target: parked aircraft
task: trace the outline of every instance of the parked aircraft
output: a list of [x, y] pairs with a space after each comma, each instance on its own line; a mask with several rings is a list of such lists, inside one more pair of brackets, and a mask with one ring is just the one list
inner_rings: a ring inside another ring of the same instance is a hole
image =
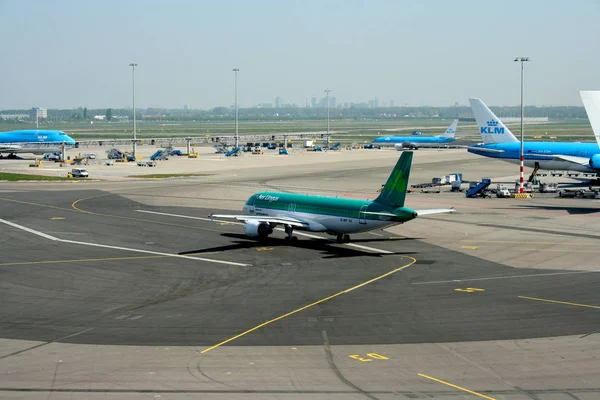
[[77, 143], [64, 132], [59, 130], [16, 130], [18, 131], [0, 132], [0, 155], [3, 153], [9, 153], [9, 157], [17, 153], [28, 153], [41, 154], [55, 152], [61, 150], [63, 144], [67, 146], [72, 146]]
[[404, 148], [417, 149], [420, 147], [437, 147], [454, 142], [456, 129], [458, 123], [458, 119], [455, 119], [445, 132], [441, 135], [431, 137], [427, 137], [419, 136], [421, 137], [409, 136], [387, 136], [378, 138], [372, 141], [373, 144], [379, 146], [394, 146], [397, 148]]
[[[576, 171], [589, 173], [600, 172], [600, 146], [596, 143], [535, 142], [524, 142], [524, 162], [525, 166], [548, 170]], [[469, 100], [484, 144], [467, 147], [469, 152], [487, 157], [500, 159], [504, 161], [520, 163], [520, 142], [513, 134], [479, 98], [473, 98]]]
[[453, 213], [453, 209], [412, 210], [404, 205], [413, 153], [405, 150], [401, 156], [378, 197], [374, 201], [274, 192], [260, 192], [252, 195], [247, 201], [243, 208], [244, 215], [229, 215], [213, 214], [211, 218], [229, 218], [244, 221], [244, 231], [251, 238], [266, 239], [277, 225], [284, 225], [287, 236], [285, 240], [298, 240], [293, 234], [294, 229], [316, 232], [324, 232], [336, 236], [339, 243], [351, 241], [349, 234], [373, 230], [407, 222], [422, 215], [442, 213]]

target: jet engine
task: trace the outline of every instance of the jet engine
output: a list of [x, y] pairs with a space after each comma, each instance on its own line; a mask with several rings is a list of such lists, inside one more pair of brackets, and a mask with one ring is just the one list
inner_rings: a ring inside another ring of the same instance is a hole
[[247, 236], [254, 238], [260, 237], [261, 238], [265, 238], [273, 232], [273, 230], [269, 224], [254, 220], [248, 220], [244, 225], [244, 231]]
[[600, 169], [600, 154], [596, 154], [592, 156], [589, 161], [589, 165], [593, 168], [598, 169]]

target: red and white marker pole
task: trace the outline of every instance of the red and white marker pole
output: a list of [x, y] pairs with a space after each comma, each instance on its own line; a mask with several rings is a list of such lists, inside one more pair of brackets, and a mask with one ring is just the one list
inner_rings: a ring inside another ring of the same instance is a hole
[[524, 62], [531, 60], [527, 57], [518, 57], [513, 60], [521, 63], [521, 127], [520, 125], [521, 131], [520, 136], [521, 140], [520, 147], [520, 172], [519, 193], [522, 194], [524, 193], [524, 97], [523, 93], [524, 79], [524, 70], [523, 68]]
[[524, 158], [523, 154], [521, 154], [520, 161], [520, 182], [519, 193], [523, 194], [524, 192]]

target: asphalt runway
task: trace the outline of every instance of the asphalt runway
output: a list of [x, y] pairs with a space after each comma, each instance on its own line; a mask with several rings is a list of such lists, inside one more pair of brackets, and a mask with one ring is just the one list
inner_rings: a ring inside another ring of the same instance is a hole
[[279, 231], [265, 244], [246, 239], [240, 225], [207, 220], [213, 209], [144, 205], [114, 193], [97, 190], [2, 192], [0, 203], [0, 219], [43, 233], [48, 237], [3, 224], [0, 245], [4, 250], [0, 267], [2, 302], [0, 313], [0, 338], [85, 344], [195, 346], [210, 350], [214, 345], [238, 346], [323, 345], [324, 337], [333, 345], [432, 343], [531, 338], [594, 333], [600, 322], [600, 313], [589, 310], [600, 303], [600, 275], [583, 271], [514, 268], [424, 242], [421, 237], [396, 237], [384, 232], [353, 235], [352, 245], [335, 244], [328, 236], [323, 239], [301, 237], [297, 244], [288, 245]]

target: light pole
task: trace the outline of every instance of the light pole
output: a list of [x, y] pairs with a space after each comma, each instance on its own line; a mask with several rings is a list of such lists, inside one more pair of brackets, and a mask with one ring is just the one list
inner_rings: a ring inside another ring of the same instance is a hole
[[135, 67], [139, 64], [133, 63], [128, 64], [132, 67], [132, 80], [133, 112], [133, 143], [132, 141], [133, 149], [133, 158], [136, 159], [137, 142], [136, 135], [136, 119], [135, 96]]
[[238, 99], [237, 86], [237, 82], [239, 70], [238, 68], [235, 68], [231, 70], [234, 72], [235, 80], [235, 143], [234, 148], [238, 149], [239, 145], [238, 126]]
[[330, 120], [329, 105], [329, 94], [331, 91], [331, 89], [325, 89], [327, 106], [327, 142], [329, 142]]
[[520, 137], [520, 171], [519, 192], [520, 194], [524, 193], [524, 63], [531, 60], [527, 57], [518, 57], [514, 59], [514, 62], [521, 62], [521, 115], [520, 128], [521, 132]]

